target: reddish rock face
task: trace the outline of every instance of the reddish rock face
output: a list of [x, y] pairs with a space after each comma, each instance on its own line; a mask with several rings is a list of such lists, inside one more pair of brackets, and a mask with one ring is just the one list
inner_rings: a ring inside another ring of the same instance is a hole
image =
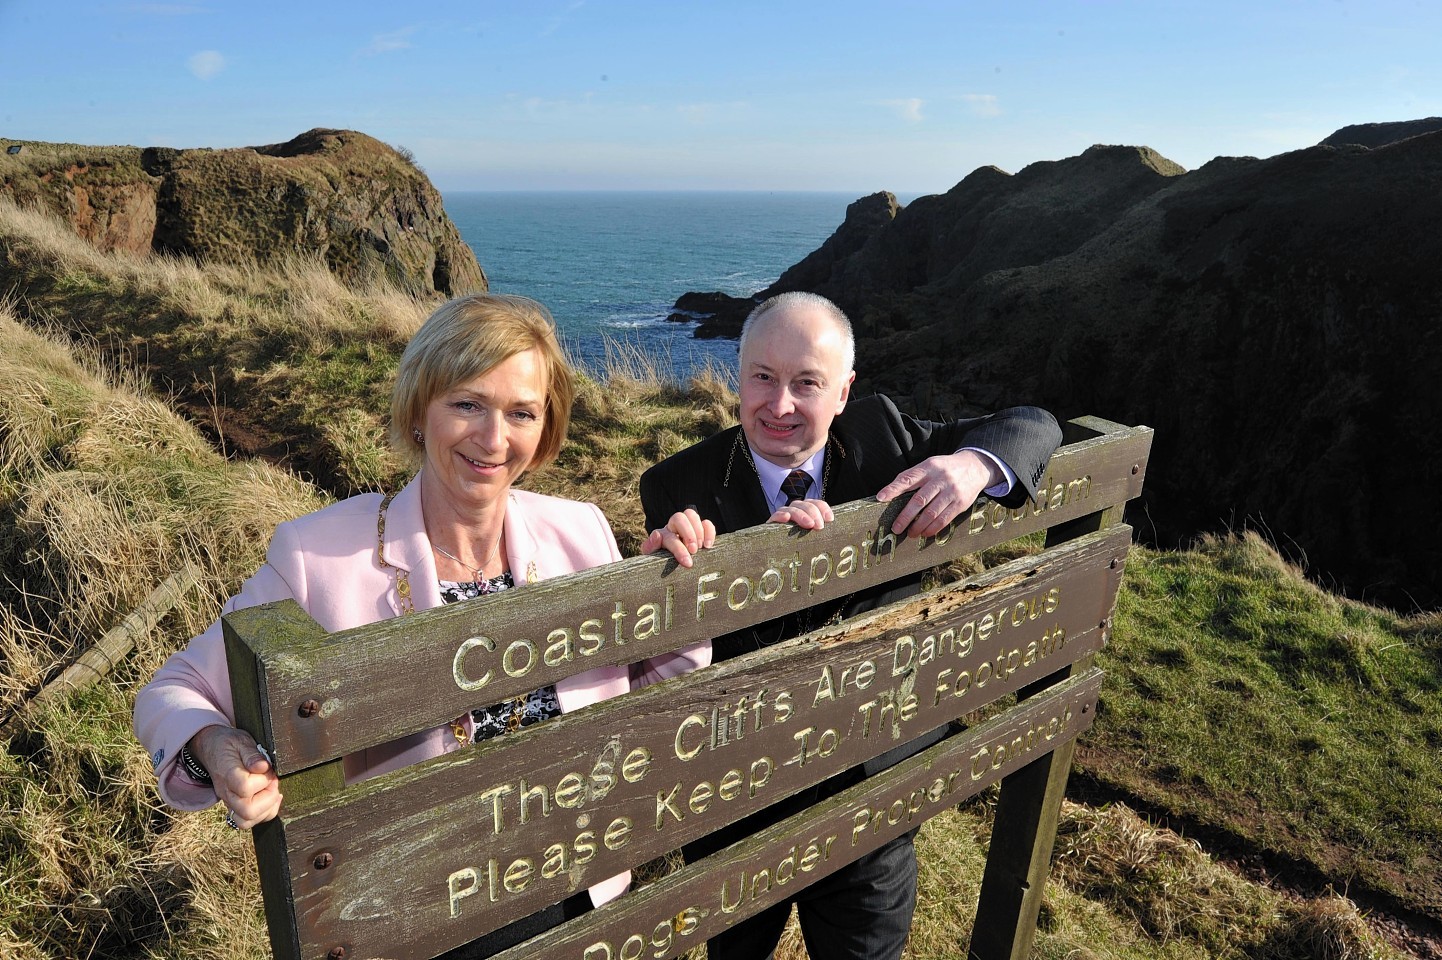
[[319, 255], [339, 277], [355, 283], [382, 276], [413, 294], [451, 296], [488, 289], [484, 273], [445, 212], [439, 192], [406, 155], [366, 135], [350, 131], [316, 129], [283, 144], [223, 150], [84, 146], [23, 142], [18, 153], [0, 153], [0, 192], [19, 202], [45, 206], [71, 224], [76, 233], [105, 251], [164, 252], [229, 263], [268, 263]]
[[156, 224], [156, 187], [153, 183], [139, 182], [91, 187], [82, 182], [73, 185], [73, 209], [71, 221], [78, 235], [105, 252], [119, 250], [135, 254], [148, 253], [152, 248]]

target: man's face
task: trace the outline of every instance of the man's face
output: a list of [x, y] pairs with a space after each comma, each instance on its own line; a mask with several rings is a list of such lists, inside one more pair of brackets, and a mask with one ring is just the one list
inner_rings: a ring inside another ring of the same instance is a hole
[[740, 362], [739, 394], [741, 426], [754, 452], [781, 467], [797, 467], [824, 446], [832, 419], [844, 408], [855, 373], [843, 368], [843, 336], [831, 318], [818, 309], [804, 305], [776, 308], [759, 319], [748, 336]]

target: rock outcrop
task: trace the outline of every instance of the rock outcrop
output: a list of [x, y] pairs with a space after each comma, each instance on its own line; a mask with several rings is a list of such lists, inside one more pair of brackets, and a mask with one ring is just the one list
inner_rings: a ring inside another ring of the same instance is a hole
[[1419, 120], [1351, 125], [1340, 129], [1322, 141], [1321, 145], [1332, 146], [1359, 145], [1374, 149], [1410, 137], [1442, 130], [1442, 117], [1432, 117]]
[[1077, 158], [1028, 167], [1013, 177], [986, 167], [944, 195], [917, 199], [813, 287], [845, 306], [858, 329], [858, 392], [887, 391], [922, 414], [943, 415], [1035, 402], [1067, 418], [1085, 414], [1157, 428], [1145, 496], [1129, 513], [1141, 537], [1169, 547], [1204, 531], [1256, 525], [1323, 580], [1356, 595], [1406, 608], [1442, 606], [1442, 506], [1429, 488], [1442, 474], [1442, 337], [1442, 233], [1442, 132], [1416, 134], [1398, 127], [1378, 134], [1387, 144], [1371, 150], [1339, 131], [1344, 146], [1321, 145], [1266, 159], [1219, 158], [1188, 174], [1145, 148], [1094, 148]]
[[314, 129], [284, 144], [222, 150], [83, 146], [0, 139], [0, 191], [21, 204], [37, 204], [59, 215], [81, 235], [103, 250], [172, 253], [221, 262], [269, 264], [319, 254], [337, 275], [352, 283], [383, 276], [412, 294], [454, 295], [487, 289], [486, 276], [443, 208], [441, 198], [426, 176], [402, 153], [366, 135], [351, 131]]
[[890, 192], [878, 192], [848, 205], [843, 223], [821, 247], [790, 268], [771, 286], [749, 298], [739, 298], [718, 292], [685, 294], [677, 300], [669, 320], [679, 322], [696, 321], [694, 336], [701, 339], [738, 338], [747, 315], [762, 300], [777, 293], [797, 290], [818, 291], [824, 287], [838, 264], [847, 260], [862, 250], [871, 239], [892, 223], [901, 207]]
[[[901, 209], [892, 193], [877, 193], [850, 204], [845, 220], [832, 237], [753, 298], [732, 298], [720, 293], [699, 301], [690, 293], [676, 305], [688, 313], [672, 319], [696, 319], [698, 336], [736, 336], [745, 314], [759, 301], [781, 292], [805, 290], [828, 296], [856, 319], [867, 304], [881, 295], [898, 295], [933, 283], [966, 284], [993, 270], [1036, 264], [1071, 251], [1137, 201], [1165, 185], [1169, 178], [1186, 171], [1147, 148], [1095, 146], [1077, 158], [1032, 164], [1013, 177], [994, 167], [979, 168], [945, 194], [922, 197]], [[903, 313], [890, 321], [908, 325]]]

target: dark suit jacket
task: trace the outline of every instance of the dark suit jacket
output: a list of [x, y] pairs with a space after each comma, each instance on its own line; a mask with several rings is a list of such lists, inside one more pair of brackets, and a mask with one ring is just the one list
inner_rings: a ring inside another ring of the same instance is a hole
[[[873, 496], [902, 470], [933, 456], [970, 446], [987, 450], [1009, 465], [1019, 481], [1001, 503], [1012, 508], [1033, 497], [1052, 454], [1060, 443], [1061, 431], [1052, 415], [1036, 407], [1013, 407], [985, 417], [942, 423], [918, 420], [899, 412], [890, 399], [880, 395], [851, 401], [833, 423], [828, 443], [826, 477], [821, 497], [834, 505]], [[658, 463], [642, 475], [640, 489], [648, 530], [664, 526], [672, 514], [689, 506], [714, 523], [721, 534], [766, 522], [771, 512], [737, 426], [702, 441]], [[718, 662], [797, 635], [824, 624], [837, 615], [848, 617], [918, 593], [923, 574], [915, 574], [832, 602], [713, 639], [713, 659]], [[868, 774], [894, 763], [938, 739], [924, 737], [865, 765]]]

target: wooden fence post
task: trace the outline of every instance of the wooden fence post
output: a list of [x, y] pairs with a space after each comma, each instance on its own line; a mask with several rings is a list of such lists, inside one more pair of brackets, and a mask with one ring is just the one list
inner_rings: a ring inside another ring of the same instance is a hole
[[[1051, 859], [1075, 746], [1074, 739], [1002, 780], [992, 832], [993, 841], [988, 853], [967, 960], [1027, 960], [1030, 956]], [[1119, 504], [1048, 529], [1045, 543], [1048, 547], [1122, 523], [1124, 506]], [[1113, 425], [1095, 418], [1082, 418], [1065, 424], [1063, 443], [1073, 443], [1105, 435]], [[1094, 658], [1090, 656], [1020, 690], [1018, 702], [1090, 667]], [[1104, 638], [1110, 636], [1110, 617], [1103, 627]], [[1144, 471], [1144, 463], [1132, 466], [1133, 475]], [[1005, 847], [998, 848], [996, 838], [1006, 838]]]

